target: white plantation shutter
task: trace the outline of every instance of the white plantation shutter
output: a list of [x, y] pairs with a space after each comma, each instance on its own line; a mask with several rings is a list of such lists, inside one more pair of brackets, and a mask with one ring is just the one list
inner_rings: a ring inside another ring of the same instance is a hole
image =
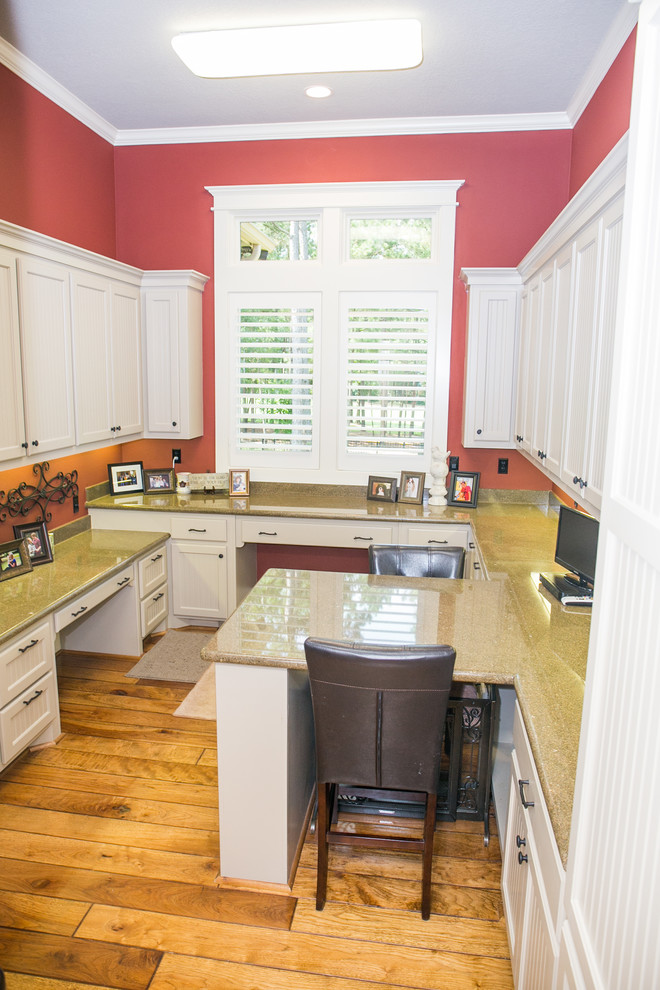
[[256, 295], [238, 305], [235, 310], [235, 343], [234, 429], [236, 451], [248, 451], [310, 453], [313, 446], [314, 334], [314, 307], [310, 305], [268, 305], [268, 301]]
[[405, 450], [407, 454], [424, 454], [427, 434], [427, 411], [433, 363], [433, 299], [420, 293], [402, 300], [401, 295], [384, 292], [374, 296], [346, 299], [343, 314], [345, 345], [345, 369], [343, 380], [345, 391], [345, 412], [344, 441], [346, 451], [352, 453], [371, 453]]

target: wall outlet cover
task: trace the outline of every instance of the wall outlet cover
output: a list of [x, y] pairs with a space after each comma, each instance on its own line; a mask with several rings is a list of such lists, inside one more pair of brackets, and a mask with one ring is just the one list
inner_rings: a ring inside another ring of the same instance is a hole
[[449, 456], [448, 466], [450, 471], [455, 471], [459, 470], [459, 456]]

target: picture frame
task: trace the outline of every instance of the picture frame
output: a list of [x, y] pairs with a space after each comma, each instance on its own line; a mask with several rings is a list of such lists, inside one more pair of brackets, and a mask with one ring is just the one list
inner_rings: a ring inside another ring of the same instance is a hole
[[245, 497], [249, 496], [249, 469], [229, 469], [229, 497]]
[[173, 493], [175, 490], [174, 469], [170, 468], [163, 469], [145, 469], [143, 473], [144, 494], [160, 494]]
[[108, 473], [112, 495], [118, 495], [137, 492], [143, 492], [144, 488], [143, 469], [143, 463], [139, 461], [137, 462], [132, 462], [108, 464]]
[[403, 503], [422, 504], [424, 488], [425, 472], [418, 472], [402, 471], [400, 480], [399, 489], [398, 501]]
[[480, 477], [480, 472], [468, 472], [459, 470], [450, 472], [448, 487], [447, 504], [467, 508], [473, 508], [477, 506], [477, 502]]
[[395, 502], [397, 497], [397, 482], [395, 478], [391, 478], [376, 476], [369, 476], [367, 491], [367, 499], [381, 501]]
[[41, 564], [53, 561], [53, 553], [50, 539], [45, 521], [25, 523], [13, 526], [14, 538], [24, 540], [32, 567]]
[[25, 542], [22, 538], [0, 544], [0, 581], [7, 580], [32, 570], [32, 562]]

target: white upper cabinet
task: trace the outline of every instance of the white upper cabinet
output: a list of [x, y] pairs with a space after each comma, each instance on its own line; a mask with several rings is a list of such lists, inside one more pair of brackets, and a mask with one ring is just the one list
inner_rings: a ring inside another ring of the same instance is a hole
[[28, 453], [39, 455], [73, 445], [75, 441], [72, 367], [69, 271], [65, 266], [25, 254], [18, 258], [18, 283], [24, 396]]
[[138, 288], [129, 284], [125, 285], [89, 272], [75, 271], [72, 275], [72, 312], [75, 374], [76, 434], [78, 444], [117, 441], [142, 431], [140, 306]]
[[202, 292], [208, 278], [194, 271], [144, 272], [142, 283], [144, 326], [144, 349], [146, 408], [145, 436], [185, 439], [201, 436], [203, 431], [202, 330]]
[[613, 329], [616, 314], [627, 144], [624, 137], [519, 266], [524, 281], [515, 433], [518, 449], [587, 510], [600, 509], [612, 364]]
[[0, 391], [0, 461], [20, 457], [25, 453], [26, 437], [24, 416], [16, 275], [16, 258], [13, 252], [0, 247], [0, 347], [3, 357], [4, 376], [3, 385]]
[[518, 314], [522, 281], [516, 269], [463, 269], [460, 274], [469, 294], [463, 434], [463, 446], [468, 447], [501, 448], [514, 447], [514, 429], [515, 399], [514, 387], [519, 323]]

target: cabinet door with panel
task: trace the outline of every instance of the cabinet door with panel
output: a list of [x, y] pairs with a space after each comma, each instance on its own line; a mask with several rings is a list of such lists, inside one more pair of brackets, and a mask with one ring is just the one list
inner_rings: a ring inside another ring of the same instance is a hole
[[112, 437], [111, 429], [114, 424], [112, 394], [111, 327], [110, 281], [94, 274], [79, 270], [72, 273], [71, 280], [72, 320], [77, 443], [82, 444], [106, 441]]
[[521, 302], [521, 333], [520, 356], [518, 368], [518, 381], [515, 426], [516, 446], [527, 453], [531, 451], [533, 425], [536, 399], [535, 379], [536, 375], [538, 345], [537, 328], [539, 297], [539, 279], [537, 275], [527, 283], [523, 290]]
[[183, 514], [171, 518], [172, 613], [178, 617], [218, 621], [228, 616], [228, 552], [226, 519], [210, 515]]
[[142, 391], [142, 355], [139, 287], [114, 281], [111, 286], [111, 335], [114, 433], [120, 441], [128, 435], [141, 433], [143, 428]]
[[18, 258], [18, 284], [21, 331], [22, 363], [28, 454], [41, 454], [73, 445], [75, 441], [74, 418], [69, 271], [65, 266], [38, 258], [25, 255]]
[[24, 414], [16, 268], [16, 254], [0, 246], [0, 350], [3, 356], [4, 377], [0, 395], [0, 461], [23, 456], [26, 449], [26, 438]]

